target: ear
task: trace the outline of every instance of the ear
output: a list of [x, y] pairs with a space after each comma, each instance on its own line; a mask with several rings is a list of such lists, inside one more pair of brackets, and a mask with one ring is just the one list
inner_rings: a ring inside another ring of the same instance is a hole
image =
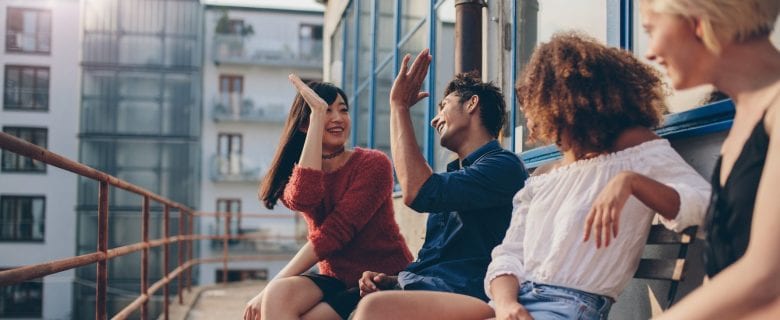
[[475, 95], [473, 95], [466, 103], [466, 109], [468, 113], [472, 113], [476, 111], [477, 107], [479, 104], [479, 96]]
[[690, 18], [690, 23], [693, 30], [698, 40], [703, 41], [704, 31], [703, 23], [702, 22], [701, 18], [695, 16]]

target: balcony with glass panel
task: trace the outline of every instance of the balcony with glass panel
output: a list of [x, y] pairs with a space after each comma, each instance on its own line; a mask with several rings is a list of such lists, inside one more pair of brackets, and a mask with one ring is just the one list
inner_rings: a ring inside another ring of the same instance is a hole
[[323, 67], [322, 40], [302, 40], [296, 45], [295, 43], [254, 39], [248, 36], [233, 34], [216, 34], [213, 40], [212, 56], [215, 64], [245, 64], [278, 67], [288, 67], [317, 70]]
[[212, 119], [216, 122], [241, 122], [264, 123], [275, 123], [282, 124], [286, 119], [286, 112], [283, 104], [266, 103], [260, 104], [251, 99], [245, 98], [237, 94], [227, 94], [215, 98], [212, 103]]
[[250, 159], [239, 154], [224, 155], [216, 154], [211, 157], [210, 164], [210, 176], [212, 181], [217, 182], [259, 182], [264, 171], [261, 165]]

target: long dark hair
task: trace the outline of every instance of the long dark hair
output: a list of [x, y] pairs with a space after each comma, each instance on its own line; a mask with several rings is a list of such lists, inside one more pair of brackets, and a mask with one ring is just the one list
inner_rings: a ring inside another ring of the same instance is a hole
[[[308, 125], [310, 113], [310, 109], [300, 94], [296, 94], [294, 99], [279, 142], [278, 147], [268, 172], [261, 183], [258, 194], [260, 199], [268, 209], [273, 209], [287, 184], [295, 164], [299, 161], [305, 139], [306, 133], [300, 130]], [[330, 106], [337, 98], [340, 94], [348, 108], [348, 101], [344, 91], [330, 83], [312, 81], [307, 84], [316, 93]]]

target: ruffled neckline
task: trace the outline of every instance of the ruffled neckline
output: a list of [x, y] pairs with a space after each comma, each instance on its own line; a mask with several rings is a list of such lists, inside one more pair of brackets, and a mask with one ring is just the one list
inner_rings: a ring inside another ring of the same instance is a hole
[[603, 154], [592, 158], [578, 160], [566, 165], [557, 167], [547, 172], [537, 175], [533, 175], [528, 178], [527, 183], [556, 176], [567, 173], [571, 171], [586, 167], [588, 167], [607, 162], [611, 162], [615, 160], [620, 159], [639, 153], [645, 152], [646, 150], [654, 148], [658, 146], [670, 146], [669, 141], [666, 139], [661, 138], [648, 141], [642, 143], [625, 149], [610, 153]]

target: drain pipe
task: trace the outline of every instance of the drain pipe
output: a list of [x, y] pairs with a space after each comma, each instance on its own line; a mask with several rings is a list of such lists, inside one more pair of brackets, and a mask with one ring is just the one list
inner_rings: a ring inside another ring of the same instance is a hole
[[482, 71], [482, 9], [485, 5], [484, 0], [455, 0], [455, 74], [477, 70], [481, 75]]

